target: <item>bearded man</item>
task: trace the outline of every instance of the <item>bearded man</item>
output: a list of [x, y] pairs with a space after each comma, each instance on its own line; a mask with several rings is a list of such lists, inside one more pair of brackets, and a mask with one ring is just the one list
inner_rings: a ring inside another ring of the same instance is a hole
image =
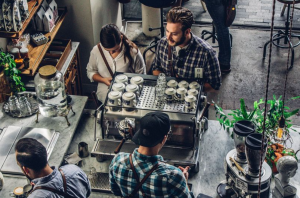
[[168, 13], [166, 17], [167, 24], [166, 29], [166, 37], [163, 37], [158, 43], [156, 50], [156, 56], [152, 64], [153, 75], [157, 75], [162, 72], [169, 76], [179, 77], [180, 78], [196, 79], [204, 78], [204, 91], [208, 92], [209, 91], [218, 90], [221, 85], [221, 75], [220, 68], [217, 56], [211, 45], [198, 37], [191, 32], [191, 28], [194, 21], [192, 12], [186, 8], [180, 7], [173, 7]]

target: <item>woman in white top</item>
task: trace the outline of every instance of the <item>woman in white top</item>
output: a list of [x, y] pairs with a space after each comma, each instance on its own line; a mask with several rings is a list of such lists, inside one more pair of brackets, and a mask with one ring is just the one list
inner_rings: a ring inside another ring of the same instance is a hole
[[100, 42], [98, 45], [94, 46], [90, 54], [90, 58], [87, 67], [87, 75], [91, 82], [98, 82], [97, 95], [98, 99], [103, 103], [107, 94], [108, 88], [110, 84], [112, 79], [112, 75], [107, 67], [103, 58], [100, 52], [99, 46], [102, 49], [104, 57], [106, 58], [109, 67], [114, 74], [116, 71], [120, 72], [133, 73], [146, 74], [146, 69], [143, 58], [137, 46], [131, 41], [122, 33], [121, 33], [116, 25], [112, 24], [107, 25], [103, 26], [100, 32]]

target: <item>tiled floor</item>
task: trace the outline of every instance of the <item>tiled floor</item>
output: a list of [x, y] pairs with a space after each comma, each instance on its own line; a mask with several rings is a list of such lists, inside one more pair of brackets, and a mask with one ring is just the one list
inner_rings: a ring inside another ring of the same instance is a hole
[[[251, 109], [253, 109], [253, 102], [265, 97], [266, 78], [267, 74], [268, 58], [262, 60], [263, 49], [264, 43], [269, 40], [270, 33], [268, 30], [264, 30], [249, 28], [236, 28], [232, 27], [230, 31], [233, 36], [232, 59], [232, 71], [230, 74], [223, 76], [223, 83], [221, 88], [218, 93], [210, 93], [208, 96], [210, 102], [214, 101], [219, 104], [226, 110], [239, 108], [239, 102], [240, 98], [244, 98], [247, 106]], [[273, 47], [273, 51], [271, 61], [271, 70], [270, 77], [269, 98], [275, 96], [283, 95], [286, 66], [288, 50]], [[300, 67], [299, 60], [300, 47], [295, 48], [295, 60], [293, 69], [288, 74], [287, 89], [286, 93], [288, 98], [295, 96], [300, 95], [299, 80]], [[152, 39], [144, 36], [142, 32], [142, 24], [139, 22], [129, 22], [127, 25], [126, 35], [138, 45], [143, 53], [145, 48], [144, 46]], [[203, 26], [193, 26], [192, 30], [196, 35], [200, 36], [203, 29], [211, 29], [211, 25], [207, 25]], [[299, 100], [295, 100], [286, 102], [286, 105], [293, 109], [299, 108]], [[154, 56], [152, 52], [148, 52], [146, 58], [147, 66], [149, 67]], [[296, 125], [300, 120], [299, 116], [294, 116], [294, 122]], [[214, 119], [214, 114], [211, 113], [209, 118]], [[218, 47], [214, 49], [218, 52]]]
[[[248, 26], [269, 27], [271, 23], [272, 14], [273, 0], [238, 0], [237, 7], [237, 12], [235, 20], [233, 25], [244, 26]], [[201, 6], [200, 0], [189, 0], [182, 5], [192, 11], [195, 17], [195, 21], [200, 24], [205, 23], [211, 22], [211, 18], [208, 12], [204, 12], [204, 8]], [[127, 4], [124, 4], [124, 17], [127, 19], [141, 19], [141, 6], [138, 0], [131, 0], [131, 2]], [[286, 20], [287, 8], [285, 11], [285, 15], [281, 17], [281, 12], [283, 4], [276, 0], [275, 1], [275, 27], [282, 27], [285, 25], [284, 21]], [[298, 29], [300, 28], [300, 10], [295, 9], [294, 15], [293, 26]], [[170, 8], [165, 8], [164, 10], [165, 14]], [[295, 7], [300, 7], [297, 3]]]

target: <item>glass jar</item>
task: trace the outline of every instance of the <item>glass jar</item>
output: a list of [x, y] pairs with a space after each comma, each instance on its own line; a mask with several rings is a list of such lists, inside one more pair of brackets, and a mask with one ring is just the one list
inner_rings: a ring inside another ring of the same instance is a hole
[[39, 108], [40, 113], [45, 117], [49, 117], [64, 116], [67, 112], [67, 99], [65, 91], [64, 77], [61, 72], [57, 71], [55, 67], [51, 65], [47, 65], [40, 68], [34, 79], [35, 86]]

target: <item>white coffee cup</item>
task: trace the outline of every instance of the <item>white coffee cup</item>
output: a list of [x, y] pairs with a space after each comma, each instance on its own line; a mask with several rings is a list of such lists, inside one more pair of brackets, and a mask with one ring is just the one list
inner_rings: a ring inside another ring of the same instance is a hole
[[175, 90], [178, 84], [176, 80], [171, 80], [169, 82], [168, 80], [167, 86], [170, 88], [174, 88]]
[[196, 104], [196, 97], [191, 95], [189, 95], [185, 97], [185, 106], [188, 110], [189, 109], [195, 108]]
[[169, 101], [170, 101], [174, 100], [175, 94], [176, 92], [174, 88], [167, 88], [165, 91], [166, 96], [166, 100]]
[[130, 81], [131, 84], [135, 84], [139, 85], [141, 91], [143, 87], [143, 85], [144, 79], [140, 76], [135, 76], [131, 78]]
[[189, 86], [190, 89], [194, 89], [199, 90], [200, 86], [200, 84], [198, 82], [194, 81], [190, 83]]
[[182, 87], [180, 88], [178, 88], [176, 92], [176, 96], [179, 101], [184, 101], [185, 100], [186, 92], [187, 94], [187, 89], [186, 89]]
[[135, 93], [138, 98], [140, 94], [139, 90], [139, 86], [136, 84], [128, 84], [126, 87], [126, 92], [130, 92]]
[[128, 84], [128, 77], [126, 75], [122, 74], [118, 75], [115, 77], [115, 82], [118, 83], [124, 83], [125, 85]]
[[123, 93], [125, 89], [125, 84], [123, 83], [114, 83], [112, 87], [112, 90], [115, 91], [119, 91], [119, 92]]
[[136, 95], [134, 93], [130, 92], [125, 92], [122, 96], [122, 101], [123, 107], [134, 107], [136, 104]]
[[195, 89], [191, 89], [189, 90], [188, 91], [188, 95], [192, 95], [196, 97], [197, 99], [198, 93], [199, 92]]
[[118, 91], [111, 91], [110, 93], [109, 91], [108, 98], [108, 104], [112, 106], [120, 106], [121, 104], [121, 100], [122, 94]]
[[188, 89], [189, 85], [189, 83], [187, 81], [183, 80], [179, 82], [178, 87], [182, 87]]

